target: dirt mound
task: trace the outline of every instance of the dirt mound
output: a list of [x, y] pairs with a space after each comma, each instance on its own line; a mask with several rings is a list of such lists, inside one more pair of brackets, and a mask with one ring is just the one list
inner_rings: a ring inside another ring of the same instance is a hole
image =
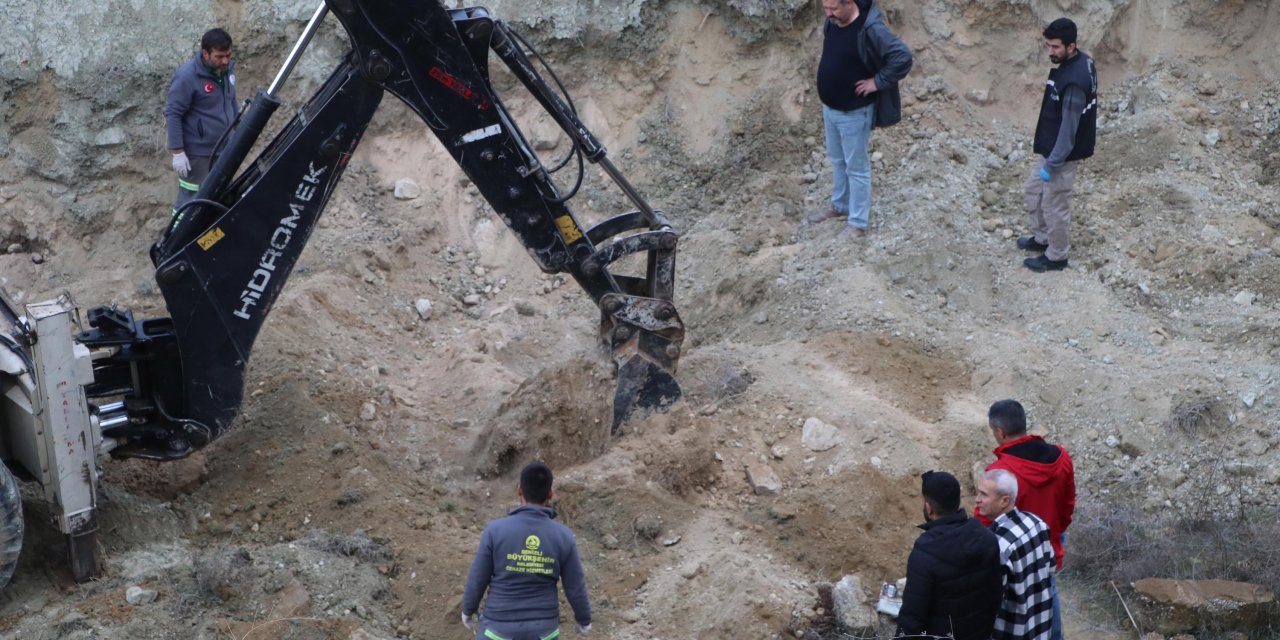
[[483, 477], [509, 475], [531, 460], [541, 460], [554, 468], [563, 468], [587, 462], [600, 455], [610, 443], [611, 417], [609, 410], [613, 388], [612, 373], [608, 364], [597, 360], [569, 361], [552, 370], [545, 370], [523, 382], [505, 399], [490, 423], [482, 426], [482, 435], [472, 456], [477, 461], [476, 470]]

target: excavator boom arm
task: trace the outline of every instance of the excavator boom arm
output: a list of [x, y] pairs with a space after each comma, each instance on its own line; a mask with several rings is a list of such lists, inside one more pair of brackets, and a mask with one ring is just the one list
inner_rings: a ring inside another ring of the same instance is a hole
[[[602, 309], [601, 337], [618, 367], [614, 428], [638, 409], [663, 408], [681, 396], [674, 377], [684, 331], [673, 302], [677, 236], [661, 212], [653, 210], [607, 159], [605, 149], [534, 69], [513, 31], [480, 8], [447, 10], [436, 0], [325, 0], [285, 67], [289, 69], [326, 11], [333, 11], [351, 38], [352, 50], [315, 94], [255, 160], [244, 161], [279, 104], [274, 95], [285, 70], [269, 90], [257, 94], [230, 131], [194, 201], [178, 215], [151, 251], [158, 283], [171, 317], [139, 321], [115, 307], [91, 309], [81, 343], [111, 350], [111, 356], [95, 359], [95, 382], [85, 390], [90, 398], [122, 397], [127, 420], [113, 420], [102, 435], [118, 440], [112, 455], [161, 459], [184, 457], [227, 431], [237, 414], [242, 400], [245, 367], [257, 336], [385, 92], [405, 102], [432, 131], [544, 272], [567, 272]], [[491, 50], [504, 62], [568, 134], [580, 156], [602, 167], [637, 208], [585, 229], [490, 85], [487, 62]], [[647, 255], [645, 274], [614, 275], [611, 265], [637, 252]]]

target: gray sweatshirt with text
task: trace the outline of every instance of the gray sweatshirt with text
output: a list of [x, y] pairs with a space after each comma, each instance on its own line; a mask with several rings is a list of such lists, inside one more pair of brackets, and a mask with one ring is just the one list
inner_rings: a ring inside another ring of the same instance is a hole
[[575, 539], [569, 528], [553, 520], [557, 513], [551, 507], [524, 505], [514, 510], [507, 516], [490, 522], [483, 531], [478, 549], [469, 571], [461, 611], [469, 616], [477, 612], [482, 596], [489, 591], [482, 616], [492, 621], [513, 622], [537, 620], [559, 620], [559, 607], [556, 584], [561, 582], [577, 623], [584, 626], [591, 623], [591, 612], [584, 575]]

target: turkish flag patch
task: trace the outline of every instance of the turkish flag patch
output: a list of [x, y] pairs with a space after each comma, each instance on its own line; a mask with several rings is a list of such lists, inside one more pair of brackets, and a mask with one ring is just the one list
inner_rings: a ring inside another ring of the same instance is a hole
[[213, 93], [215, 85], [211, 82], [207, 82], [204, 86], [204, 91], [207, 95]]

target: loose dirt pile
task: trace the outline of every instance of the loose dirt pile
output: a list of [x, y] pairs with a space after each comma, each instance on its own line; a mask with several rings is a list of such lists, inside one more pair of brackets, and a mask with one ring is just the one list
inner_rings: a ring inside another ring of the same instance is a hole
[[[964, 477], [991, 457], [984, 412], [991, 401], [1012, 396], [1028, 406], [1034, 427], [1074, 453], [1081, 505], [1131, 504], [1157, 527], [1174, 514], [1255, 512], [1274, 518], [1280, 472], [1279, 269], [1280, 75], [1268, 36], [1280, 31], [1280, 6], [1240, 2], [1086, 2], [1079, 7], [1082, 39], [1103, 72], [1100, 148], [1079, 174], [1070, 271], [1039, 276], [1023, 269], [1012, 239], [1026, 230], [1020, 189], [1031, 164], [1030, 130], [1048, 62], [1039, 50], [1039, 29], [1060, 10], [1007, 1], [886, 3], [891, 22], [916, 51], [902, 124], [875, 134], [873, 233], [854, 244], [836, 239], [839, 224], [804, 225], [803, 213], [826, 205], [829, 175], [812, 77], [822, 41], [818, 8], [802, 2], [633, 2], [606, 10], [551, 2], [543, 13], [492, 3], [540, 42], [613, 160], [682, 232], [677, 302], [689, 335], [679, 374], [685, 402], [609, 438], [612, 367], [596, 345], [597, 309], [565, 276], [541, 274], [410, 111], [387, 100], [259, 338], [249, 370], [242, 424], [215, 445], [181, 463], [106, 462], [102, 513], [107, 576], [84, 586], [69, 582], [61, 543], [33, 489], [27, 502], [28, 542], [13, 583], [0, 594], [0, 634], [23, 638], [465, 638], [457, 616], [466, 569], [484, 523], [514, 505], [514, 471], [530, 459], [547, 459], [558, 470], [557, 507], [581, 544], [601, 637], [625, 640], [684, 637], [796, 638], [823, 616], [819, 588], [853, 572], [867, 585], [901, 577], [919, 520], [918, 473], [943, 468]], [[172, 188], [158, 119], [165, 82], [199, 32], [217, 20], [240, 38], [240, 95], [267, 83], [311, 8], [262, 0], [177, 9], [159, 1], [141, 4], [182, 16], [181, 29], [159, 29], [123, 1], [69, 20], [94, 20], [122, 36], [56, 55], [6, 52], [0, 139], [0, 283], [29, 302], [68, 288], [85, 308], [115, 302], [144, 316], [165, 314], [145, 255], [165, 224]], [[568, 144], [501, 73], [495, 82], [535, 145], [557, 158]], [[1120, 611], [1085, 607], [1081, 587], [1064, 579], [1072, 635], [1122, 637]], [[2, 2], [0, 20], [48, 52], [63, 32], [44, 28], [50, 6]], [[631, 208], [591, 167], [574, 209], [587, 222]], [[304, 96], [344, 47], [335, 23], [323, 37], [293, 92]], [[839, 445], [815, 452], [801, 442], [802, 425], [813, 416], [837, 428]], [[392, 197], [399, 178], [423, 187], [417, 199]], [[157, 592], [150, 604], [125, 604], [133, 585]], [[776, 480], [776, 495], [755, 490], [747, 478]]]

